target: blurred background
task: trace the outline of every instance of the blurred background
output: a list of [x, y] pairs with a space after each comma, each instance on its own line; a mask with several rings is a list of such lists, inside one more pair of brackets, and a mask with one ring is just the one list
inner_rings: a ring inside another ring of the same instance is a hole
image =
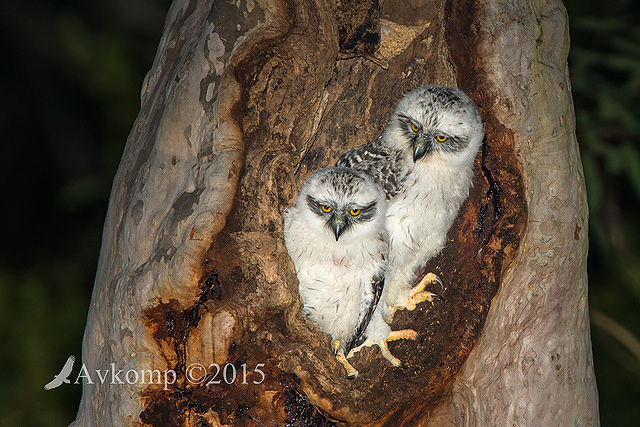
[[[80, 357], [82, 339], [99, 252], [102, 227], [111, 185], [125, 142], [140, 107], [139, 96], [143, 79], [152, 64], [170, 0], [24, 0], [0, 3], [0, 39], [4, 48], [0, 68], [0, 182], [5, 182], [0, 211], [3, 243], [0, 250], [0, 426], [64, 426], [74, 420], [82, 387], [63, 386], [45, 393], [43, 387], [60, 369], [69, 355]], [[572, 45], [569, 60], [580, 145], [590, 205], [590, 230], [589, 283], [594, 358], [603, 426], [633, 426], [640, 420], [640, 32], [638, 8], [632, 0], [587, 1], [565, 0], [570, 17]]]

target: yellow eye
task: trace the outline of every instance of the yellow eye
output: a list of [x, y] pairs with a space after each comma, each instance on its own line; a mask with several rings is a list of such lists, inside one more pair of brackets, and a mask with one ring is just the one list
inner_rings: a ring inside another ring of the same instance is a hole
[[333, 210], [332, 209], [330, 206], [326, 205], [321, 205], [321, 208], [322, 212], [327, 213], [329, 213]]
[[414, 123], [411, 123], [411, 129], [412, 131], [417, 133], [419, 131], [419, 127]]
[[356, 208], [349, 210], [350, 215], [354, 216], [354, 217], [359, 215], [361, 212], [361, 210]]
[[438, 142], [445, 142], [448, 138], [447, 136], [441, 135], [436, 135], [436, 138]]

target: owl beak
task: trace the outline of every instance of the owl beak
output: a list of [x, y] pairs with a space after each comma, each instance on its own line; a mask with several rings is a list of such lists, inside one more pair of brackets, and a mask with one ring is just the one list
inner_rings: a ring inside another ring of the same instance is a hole
[[338, 241], [340, 236], [346, 229], [348, 225], [346, 216], [336, 214], [332, 217], [331, 222], [331, 228], [334, 234], [336, 241]]
[[414, 163], [421, 158], [426, 154], [429, 148], [429, 139], [423, 135], [419, 135], [414, 141], [414, 145], [413, 158]]

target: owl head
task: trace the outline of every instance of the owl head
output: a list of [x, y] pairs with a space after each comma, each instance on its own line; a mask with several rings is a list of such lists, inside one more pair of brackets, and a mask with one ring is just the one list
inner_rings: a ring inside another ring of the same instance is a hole
[[318, 170], [308, 176], [299, 193], [296, 203], [301, 218], [313, 230], [320, 230], [320, 238], [330, 239], [340, 243], [346, 243], [368, 237], [376, 237], [384, 228], [384, 222], [386, 210], [386, 202], [383, 190], [367, 175], [350, 169], [339, 167], [331, 167]]
[[464, 160], [473, 161], [484, 137], [484, 131], [481, 118], [474, 104], [469, 97], [457, 88], [429, 85], [410, 91], [399, 101], [384, 132], [385, 139], [407, 154], [415, 163], [434, 157], [454, 161]]

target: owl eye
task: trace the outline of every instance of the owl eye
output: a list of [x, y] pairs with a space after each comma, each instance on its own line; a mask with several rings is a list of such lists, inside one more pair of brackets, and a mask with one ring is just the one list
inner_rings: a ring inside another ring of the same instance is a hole
[[447, 138], [449, 137], [442, 135], [436, 135], [436, 140], [439, 142], [444, 142], [449, 139]]
[[322, 212], [327, 213], [329, 213], [333, 210], [332, 209], [330, 206], [326, 205], [321, 205], [321, 208]]
[[411, 123], [411, 125], [410, 126], [412, 131], [416, 133], [419, 131], [419, 127], [415, 123]]
[[361, 212], [361, 210], [356, 208], [349, 210], [350, 215], [354, 216], [354, 217], [359, 215]]

